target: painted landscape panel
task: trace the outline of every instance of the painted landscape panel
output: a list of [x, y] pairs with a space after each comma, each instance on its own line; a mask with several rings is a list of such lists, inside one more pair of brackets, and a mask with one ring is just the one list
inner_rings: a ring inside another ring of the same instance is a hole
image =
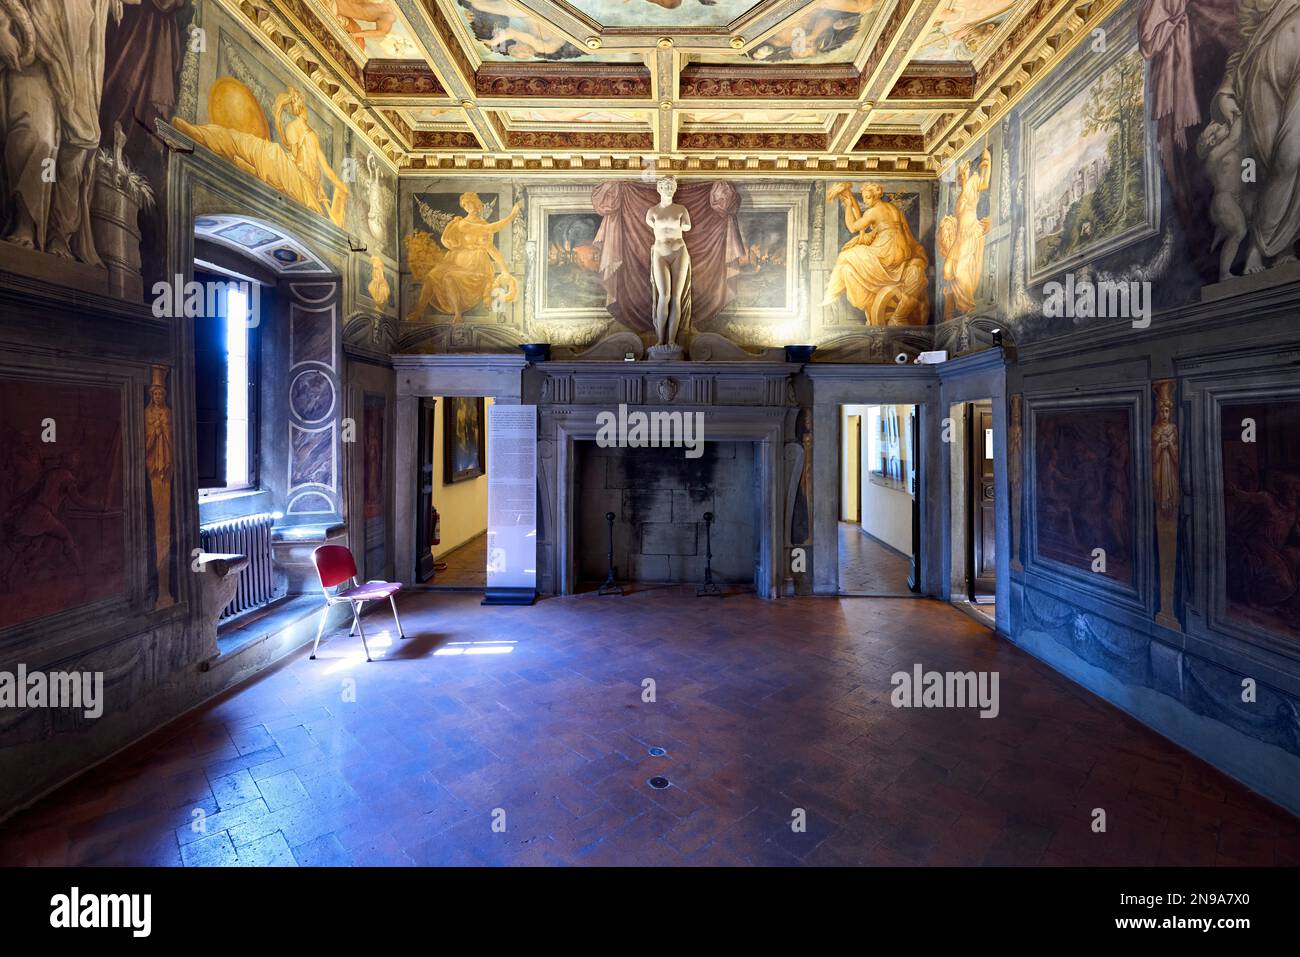
[[1032, 272], [1040, 275], [1111, 249], [1126, 234], [1148, 222], [1153, 197], [1148, 195], [1143, 59], [1135, 47], [1030, 129]]

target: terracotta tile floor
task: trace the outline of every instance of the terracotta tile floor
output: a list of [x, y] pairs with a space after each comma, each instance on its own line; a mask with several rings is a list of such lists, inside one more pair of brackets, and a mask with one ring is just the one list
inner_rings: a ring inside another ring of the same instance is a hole
[[482, 589], [486, 587], [486, 531], [454, 549], [438, 560], [446, 563], [447, 568], [436, 573], [429, 585], [435, 587], [474, 588]]
[[864, 532], [857, 523], [840, 522], [838, 526], [839, 589], [842, 595], [892, 596], [905, 597], [913, 595], [907, 584], [910, 568], [909, 560]]
[[[928, 600], [804, 599], [765, 602], [747, 595], [700, 601], [683, 587], [601, 599], [593, 594], [545, 601], [531, 608], [481, 608], [477, 595], [407, 593], [401, 615], [413, 639], [394, 643], [386, 615], [375, 613], [369, 630], [383, 657], [365, 664], [359, 640], [337, 631], [314, 663], [302, 653], [117, 757], [0, 827], [0, 863], [227, 865], [446, 864], [1300, 864], [1300, 822], [1129, 719], [950, 607]], [[937, 670], [996, 670], [1000, 675], [1000, 716], [989, 721], [972, 710], [894, 709], [889, 676], [916, 663]], [[1107, 832], [1092, 833], [1092, 810], [1106, 810]], [[673, 786], [656, 792], [645, 782], [665, 775]], [[803, 831], [792, 829], [796, 808], [807, 813]], [[642, 700], [647, 677], [655, 681], [653, 703]]]

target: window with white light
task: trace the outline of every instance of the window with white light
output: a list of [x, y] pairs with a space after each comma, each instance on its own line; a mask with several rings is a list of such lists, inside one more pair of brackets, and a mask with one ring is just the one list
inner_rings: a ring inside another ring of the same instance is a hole
[[203, 314], [194, 317], [196, 446], [200, 499], [210, 499], [258, 488], [259, 334], [258, 310], [261, 290], [253, 281], [235, 280], [221, 273], [196, 270], [195, 279], [205, 290]]
[[226, 335], [227, 363], [226, 466], [225, 472], [226, 490], [247, 488], [251, 485], [250, 462], [250, 402], [251, 380], [250, 353], [250, 329], [247, 294], [237, 289], [232, 289], [227, 296]]

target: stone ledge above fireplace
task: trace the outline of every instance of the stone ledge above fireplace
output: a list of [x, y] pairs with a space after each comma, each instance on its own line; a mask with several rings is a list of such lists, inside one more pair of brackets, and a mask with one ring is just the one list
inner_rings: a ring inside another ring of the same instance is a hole
[[584, 405], [691, 406], [790, 406], [795, 402], [790, 378], [801, 370], [800, 364], [777, 362], [636, 362], [546, 362], [533, 365], [525, 374], [525, 400], [544, 406]]

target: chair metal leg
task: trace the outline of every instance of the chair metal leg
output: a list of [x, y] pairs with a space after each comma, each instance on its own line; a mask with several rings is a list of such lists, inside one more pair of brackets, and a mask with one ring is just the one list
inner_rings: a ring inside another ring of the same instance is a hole
[[357, 632], [356, 631], [356, 623], [357, 619], [355, 605], [353, 609], [354, 613], [354, 619], [352, 625], [350, 625], [349, 636], [355, 636]]
[[310, 658], [310, 660], [315, 660], [325, 624], [329, 613], [330, 607], [328, 603], [322, 611], [318, 627], [318, 631]]
[[366, 655], [367, 661], [372, 661], [368, 648], [366, 638], [357, 607], [359, 603], [353, 603], [354, 615], [354, 620], [358, 631], [361, 637]]
[[408, 636], [405, 636], [398, 614], [395, 602], [395, 597], [391, 594], [389, 597], [396, 625], [399, 633], [399, 637], [404, 639]]

